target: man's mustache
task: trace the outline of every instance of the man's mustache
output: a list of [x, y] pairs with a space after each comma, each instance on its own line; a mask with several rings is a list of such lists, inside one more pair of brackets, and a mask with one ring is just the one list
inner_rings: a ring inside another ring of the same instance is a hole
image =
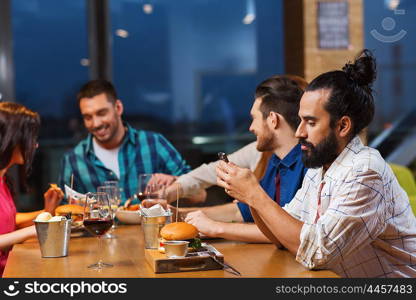
[[99, 130], [107, 128], [105, 127], [107, 126], [103, 125], [92, 129], [93, 132], [99, 131]]
[[305, 140], [307, 139], [303, 138], [299, 138], [299, 142], [300, 144], [305, 146], [311, 149], [315, 148], [313, 147], [315, 146], [311, 143]]

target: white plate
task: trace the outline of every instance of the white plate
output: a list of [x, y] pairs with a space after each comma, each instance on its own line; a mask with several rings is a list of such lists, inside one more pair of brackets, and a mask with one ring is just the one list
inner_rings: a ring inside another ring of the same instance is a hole
[[140, 215], [138, 210], [136, 211], [132, 211], [120, 209], [119, 208], [116, 212], [116, 216], [118, 220], [122, 223], [127, 224], [140, 224], [141, 222], [141, 215]]

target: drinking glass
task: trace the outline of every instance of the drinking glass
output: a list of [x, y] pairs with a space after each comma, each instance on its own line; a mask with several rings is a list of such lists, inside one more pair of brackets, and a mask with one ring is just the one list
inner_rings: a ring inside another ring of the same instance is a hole
[[93, 235], [97, 236], [99, 242], [98, 249], [99, 257], [100, 257], [98, 262], [87, 267], [90, 268], [100, 270], [106, 267], [111, 267], [114, 265], [106, 263], [102, 261], [102, 241], [101, 237], [110, 229], [113, 223], [113, 217], [107, 193], [99, 192], [96, 193], [86, 193], [86, 199], [84, 209], [84, 213], [83, 224], [87, 231]]
[[113, 186], [100, 186], [97, 188], [97, 192], [99, 192], [106, 193], [109, 201], [113, 220], [113, 224], [109, 232], [104, 235], [103, 238], [109, 239], [117, 237], [113, 234], [113, 232], [115, 228], [115, 215], [118, 208], [118, 202], [116, 194], [117, 192], [117, 187]]
[[[105, 181], [104, 184], [106, 186], [112, 187], [113, 197], [113, 203], [112, 205], [119, 207], [121, 203], [121, 193], [118, 181]], [[116, 228], [116, 224], [114, 222], [112, 229]]]
[[152, 174], [140, 174], [138, 180], [138, 187], [137, 196], [140, 201], [151, 199], [166, 199], [165, 190], [165, 186], [160, 184], [157, 184], [152, 181]]
[[119, 206], [121, 202], [121, 195], [120, 191], [119, 182], [117, 181], [105, 181], [104, 184], [106, 186], [114, 187], [115, 188], [114, 193], [114, 201], [115, 205]]
[[138, 179], [138, 185], [137, 196], [140, 202], [144, 200], [145, 199], [145, 195], [147, 192], [147, 186], [150, 181], [152, 177], [152, 174], [139, 174]]

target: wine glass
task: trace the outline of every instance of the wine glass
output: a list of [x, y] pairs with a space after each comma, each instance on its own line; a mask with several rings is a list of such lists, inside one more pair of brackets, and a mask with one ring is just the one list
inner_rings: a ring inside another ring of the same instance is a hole
[[161, 199], [162, 201], [166, 201], [166, 194], [165, 192], [166, 186], [162, 184], [157, 184], [152, 178], [152, 174], [141, 174], [139, 175], [137, 196], [140, 201], [148, 200], [148, 203], [146, 205], [152, 204], [153, 205], [159, 203]]
[[119, 186], [119, 182], [117, 181], [105, 181], [104, 184], [106, 186], [114, 187], [115, 188], [114, 195], [114, 203], [118, 206], [120, 205], [121, 201], [121, 195]]
[[151, 183], [152, 175], [153, 174], [139, 174], [138, 181], [138, 185], [137, 196], [140, 202], [141, 202], [149, 197], [150, 191], [148, 187], [148, 184]]
[[90, 268], [100, 270], [106, 267], [112, 267], [112, 264], [104, 263], [101, 258], [102, 252], [102, 241], [101, 237], [110, 229], [113, 223], [113, 216], [111, 210], [109, 199], [107, 194], [102, 192], [95, 193], [86, 193], [86, 199], [84, 209], [84, 213], [83, 224], [87, 231], [94, 235], [98, 237], [99, 243], [98, 247], [98, 251], [100, 258], [98, 262], [87, 267]]
[[117, 237], [113, 234], [113, 232], [115, 228], [115, 215], [118, 208], [117, 195], [116, 196], [117, 191], [117, 187], [113, 186], [109, 186], [105, 185], [106, 186], [100, 186], [97, 188], [97, 192], [106, 193], [110, 204], [110, 207], [113, 220], [113, 224], [109, 232], [104, 235], [104, 239], [105, 238], [109, 239]]
[[[117, 208], [120, 206], [121, 202], [121, 192], [118, 181], [105, 181], [104, 184], [105, 186], [109, 186], [113, 188], [112, 193], [113, 191], [113, 204], [110, 204], [114, 206], [113, 207], [117, 206]], [[113, 229], [116, 228], [116, 224], [115, 221], [112, 227]]]

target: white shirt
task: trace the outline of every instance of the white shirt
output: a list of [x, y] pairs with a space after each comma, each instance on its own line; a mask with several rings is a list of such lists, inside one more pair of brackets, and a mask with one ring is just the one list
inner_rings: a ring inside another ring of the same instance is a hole
[[[200, 189], [205, 189], [211, 186], [216, 185], [216, 180], [217, 176], [216, 172], [216, 168], [218, 161], [207, 164], [203, 164], [199, 167], [179, 177], [177, 180], [181, 185], [184, 195], [182, 196], [187, 197], [191, 196]], [[256, 149], [256, 142], [252, 142], [228, 156], [228, 160], [243, 168], [248, 168], [253, 171], [256, 167], [261, 157], [261, 153]]]
[[93, 146], [94, 152], [98, 159], [103, 163], [105, 167], [114, 172], [117, 176], [117, 178], [120, 178], [120, 172], [118, 159], [118, 155], [120, 147], [119, 147], [112, 149], [106, 149], [100, 146], [95, 140], [95, 138], [93, 138]]
[[[327, 268], [344, 277], [416, 277], [416, 219], [412, 212], [407, 195], [400, 186], [391, 169], [381, 156], [377, 150], [364, 146], [356, 136], [341, 153], [322, 178], [322, 169], [309, 169], [305, 176], [302, 187], [296, 194], [293, 200], [284, 207], [287, 212], [304, 222], [300, 236], [300, 245], [295, 259], [308, 268]], [[323, 183], [321, 194], [318, 190]], [[317, 202], [320, 196], [320, 208]]]

